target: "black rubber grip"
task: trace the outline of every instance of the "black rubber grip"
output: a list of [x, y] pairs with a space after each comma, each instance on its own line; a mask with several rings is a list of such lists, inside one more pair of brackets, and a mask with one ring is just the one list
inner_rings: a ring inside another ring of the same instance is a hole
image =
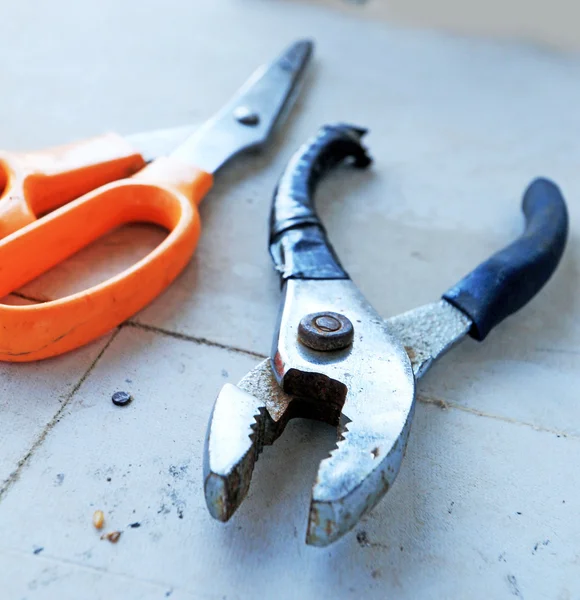
[[289, 162], [274, 193], [270, 218], [270, 252], [276, 268], [283, 280], [291, 278], [302, 279], [347, 279], [348, 275], [342, 267], [327, 237], [314, 206], [314, 194], [317, 185], [324, 175], [337, 165], [351, 159], [355, 167], [364, 168], [372, 162], [360, 140], [367, 130], [344, 124], [323, 126], [318, 133], [295, 153]]
[[483, 340], [492, 328], [525, 305], [538, 293], [554, 272], [563, 254], [568, 234], [568, 213], [564, 199], [558, 187], [548, 179], [538, 178], [531, 183], [524, 194], [522, 206], [526, 221], [525, 230], [521, 237], [480, 265], [445, 294], [443, 298], [469, 316], [473, 323], [470, 335], [477, 340]]

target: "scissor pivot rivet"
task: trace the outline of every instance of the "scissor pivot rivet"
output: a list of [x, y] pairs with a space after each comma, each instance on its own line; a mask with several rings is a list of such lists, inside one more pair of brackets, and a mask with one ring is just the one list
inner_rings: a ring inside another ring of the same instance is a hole
[[251, 126], [255, 126], [259, 124], [260, 118], [258, 113], [252, 110], [246, 106], [238, 106], [233, 112], [234, 117], [240, 124]]
[[331, 312], [322, 312], [309, 314], [302, 318], [298, 327], [298, 338], [301, 343], [312, 349], [320, 351], [330, 351], [343, 349], [352, 344], [354, 333], [354, 329], [350, 320], [342, 314]]

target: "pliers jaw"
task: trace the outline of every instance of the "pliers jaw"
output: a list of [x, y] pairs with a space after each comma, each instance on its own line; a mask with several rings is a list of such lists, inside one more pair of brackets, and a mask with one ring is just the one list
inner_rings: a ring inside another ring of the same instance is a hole
[[317, 137], [303, 147], [293, 158], [276, 191], [271, 218], [271, 255], [283, 280], [283, 295], [270, 361], [265, 361], [250, 373], [236, 386], [226, 385], [219, 394], [208, 428], [204, 477], [206, 498], [211, 514], [221, 520], [229, 519], [247, 493], [254, 465], [263, 446], [274, 442], [292, 417], [319, 419], [337, 427], [338, 445], [320, 465], [312, 493], [307, 538], [308, 544], [324, 546], [336, 540], [353, 527], [362, 516], [375, 505], [393, 483], [400, 467], [414, 410], [415, 381], [409, 359], [402, 345], [352, 282], [340, 264], [313, 207], [312, 194], [319, 179], [330, 169], [346, 159], [351, 159], [356, 167], [366, 167], [371, 161], [360, 142], [364, 129], [341, 125], [322, 128]]
[[[372, 508], [392, 483], [399, 470], [414, 409], [415, 384], [410, 361], [403, 347], [351, 280], [312, 280], [290, 279], [285, 284], [284, 297], [273, 355], [274, 374], [281, 387], [294, 397], [308, 398], [315, 408], [306, 416], [317, 418], [338, 427], [338, 444], [328, 458], [321, 462], [312, 494], [307, 540], [311, 544], [323, 546], [335, 540], [353, 527], [363, 514]], [[352, 324], [355, 338], [346, 348], [327, 351], [314, 350], [302, 340], [299, 325], [306, 315], [318, 315], [318, 320], [330, 314], [340, 315]]]
[[[363, 515], [375, 505], [392, 484], [400, 468], [414, 409], [414, 379], [410, 361], [400, 343], [350, 280], [339, 280], [290, 280], [286, 283], [272, 361], [265, 361], [245, 377], [238, 386], [225, 385], [218, 397], [210, 423], [206, 451], [205, 490], [210, 513], [220, 520], [228, 520], [248, 491], [254, 464], [264, 445], [274, 443], [292, 417], [320, 419], [338, 428], [337, 447], [321, 462], [312, 494], [306, 542], [321, 547], [333, 542], [353, 527]], [[328, 351], [314, 350], [300, 341], [299, 324], [304, 316], [311, 313], [324, 314], [328, 312], [345, 316], [354, 326], [354, 340], [347, 348]]]

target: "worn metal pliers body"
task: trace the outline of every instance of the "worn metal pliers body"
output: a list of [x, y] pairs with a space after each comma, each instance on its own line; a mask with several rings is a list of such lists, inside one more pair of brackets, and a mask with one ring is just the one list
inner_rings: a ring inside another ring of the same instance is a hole
[[314, 208], [313, 193], [320, 178], [334, 166], [349, 159], [362, 168], [371, 162], [360, 142], [364, 130], [344, 125], [326, 126], [293, 156], [275, 192], [271, 217], [270, 253], [282, 279], [283, 296], [271, 356], [251, 371], [235, 386], [227, 383], [220, 392], [209, 423], [205, 455], [204, 482], [207, 505], [213, 517], [226, 522], [247, 495], [255, 462], [264, 445], [274, 443], [292, 417], [306, 417], [324, 421], [338, 427], [338, 446], [321, 462], [312, 494], [306, 543], [321, 546], [331, 543], [355, 526], [361, 516], [375, 505], [391, 486], [401, 466], [415, 405], [415, 383], [442, 354], [467, 335], [482, 341], [493, 327], [527, 303], [551, 277], [565, 248], [568, 226], [567, 208], [558, 187], [546, 179], [537, 179], [527, 188], [522, 202], [526, 223], [524, 235], [476, 268], [435, 302], [384, 321], [366, 300], [340, 264]]

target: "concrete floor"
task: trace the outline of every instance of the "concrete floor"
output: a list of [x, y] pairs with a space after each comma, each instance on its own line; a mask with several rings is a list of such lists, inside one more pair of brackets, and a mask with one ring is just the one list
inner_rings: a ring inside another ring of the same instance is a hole
[[[579, 510], [580, 412], [578, 400], [580, 340], [578, 220], [580, 133], [580, 59], [524, 45], [402, 29], [318, 5], [260, 0], [209, 2], [24, 1], [4, 5], [5, 32], [0, 41], [4, 90], [0, 98], [1, 145], [8, 149], [36, 148], [113, 130], [123, 133], [203, 121], [223, 102], [258, 64], [271, 58], [297, 36], [317, 39], [316, 59], [296, 109], [265, 154], [242, 157], [222, 172], [201, 210], [205, 230], [194, 260], [169, 290], [127, 324], [85, 348], [56, 359], [28, 365], [0, 364], [0, 579], [3, 599], [204, 598], [580, 598]], [[288, 156], [321, 124], [340, 120], [366, 125], [375, 165], [368, 173], [340, 170], [321, 187], [319, 208], [346, 269], [385, 318], [434, 299], [481, 260], [521, 232], [520, 196], [531, 178], [543, 174], [559, 182], [568, 201], [572, 226], [569, 246], [558, 272], [538, 297], [479, 344], [467, 341], [444, 359], [419, 385], [419, 402], [407, 452], [397, 483], [377, 508], [340, 542], [323, 550], [304, 545], [309, 492], [318, 463], [333, 446], [335, 433], [321, 424], [298, 421], [260, 459], [249, 497], [227, 526], [212, 521], [204, 505], [201, 473], [204, 432], [214, 398], [224, 381], [234, 382], [268, 353], [280, 290], [266, 250], [267, 215], [272, 191]], [[112, 233], [20, 291], [29, 298], [48, 299], [67, 294], [128, 265], [162, 240], [162, 232], [142, 225]], [[94, 509], [104, 510], [107, 530], [123, 531], [118, 544], [101, 541], [91, 522]], [[123, 410], [110, 403], [111, 393], [122, 388], [135, 397]]]

